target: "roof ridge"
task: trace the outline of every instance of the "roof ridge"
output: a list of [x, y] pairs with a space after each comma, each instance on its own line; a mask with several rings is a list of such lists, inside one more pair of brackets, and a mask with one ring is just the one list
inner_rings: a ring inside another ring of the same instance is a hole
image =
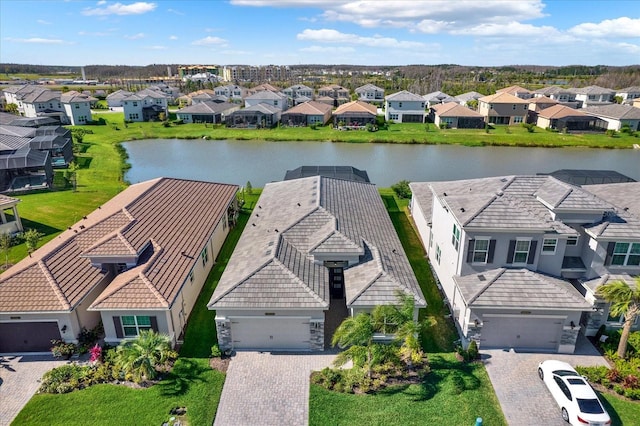
[[270, 264], [276, 260], [275, 256], [267, 258], [268, 259], [246, 275], [241, 279], [227, 289], [214, 300], [210, 300], [209, 304], [214, 304], [220, 300], [244, 283], [250, 278], [256, 274]]
[[324, 300], [310, 287], [296, 274], [277, 258], [274, 258], [274, 263], [278, 264], [282, 268], [304, 288], [313, 298], [324, 306], [328, 306], [328, 303]]
[[72, 308], [68, 300], [60, 288], [58, 284], [46, 265], [46, 264], [43, 260], [39, 260], [37, 263], [48, 282], [51, 286], [53, 291], [56, 296], [60, 301], [63, 307], [65, 307], [68, 311]]
[[479, 290], [468, 302], [467, 305], [470, 305], [482, 295], [492, 284], [496, 282], [498, 278], [502, 276], [507, 269], [505, 268], [497, 268], [501, 270]]

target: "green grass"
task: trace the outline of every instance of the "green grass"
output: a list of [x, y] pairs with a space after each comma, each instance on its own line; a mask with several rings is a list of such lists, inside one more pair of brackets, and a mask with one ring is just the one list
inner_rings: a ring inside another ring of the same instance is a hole
[[123, 386], [105, 384], [93, 386], [84, 390], [61, 395], [45, 394], [36, 394], [13, 421], [11, 425], [76, 425], [85, 424], [110, 426], [115, 425], [160, 425], [169, 419], [169, 412], [174, 406], [187, 406], [187, 419], [190, 425], [210, 425], [214, 419], [220, 397], [225, 375], [209, 367], [207, 359], [179, 358], [170, 374], [160, 383], [147, 389], [134, 389]]
[[605, 407], [605, 408], [612, 418], [612, 426], [628, 425], [632, 425], [640, 423], [640, 401], [632, 401], [623, 399], [619, 396], [608, 393], [599, 393], [600, 399]]
[[[468, 364], [458, 362], [452, 353], [429, 355], [432, 370], [422, 385], [397, 386], [375, 394], [358, 395], [335, 393], [316, 385], [311, 385], [309, 424], [313, 425], [450, 425], [454, 426], [475, 424], [476, 417], [482, 417], [485, 425], [507, 425], [484, 366], [478, 363]], [[454, 384], [457, 375], [464, 383], [464, 387], [459, 394]]]

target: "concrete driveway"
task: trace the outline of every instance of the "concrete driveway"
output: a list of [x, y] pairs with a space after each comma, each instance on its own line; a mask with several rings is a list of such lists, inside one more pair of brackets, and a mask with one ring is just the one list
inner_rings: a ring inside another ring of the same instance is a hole
[[27, 356], [0, 356], [0, 426], [8, 426], [36, 392], [40, 385], [40, 380], [43, 374], [53, 368], [69, 362], [58, 360], [49, 355], [40, 356], [38, 355], [31, 355]]
[[309, 395], [309, 373], [314, 370], [320, 370], [332, 364], [336, 354], [318, 353], [293, 354], [258, 352], [239, 352], [231, 359], [214, 423], [215, 426], [252, 426], [256, 425], [267, 426], [308, 425]]
[[537, 375], [537, 365], [542, 361], [549, 359], [555, 359], [567, 362], [573, 366], [589, 366], [608, 365], [606, 361], [584, 336], [580, 336], [574, 354], [520, 353], [513, 350], [505, 350], [501, 349], [481, 351], [482, 357], [507, 422], [510, 426], [519, 425], [533, 425], [562, 426], [567, 424], [562, 420], [560, 409], [546, 387]]

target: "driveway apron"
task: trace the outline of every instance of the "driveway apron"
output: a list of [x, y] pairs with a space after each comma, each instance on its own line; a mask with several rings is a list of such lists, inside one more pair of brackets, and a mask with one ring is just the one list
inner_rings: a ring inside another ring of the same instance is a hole
[[549, 359], [554, 359], [567, 362], [573, 366], [608, 366], [606, 361], [586, 338], [580, 336], [574, 354], [522, 353], [512, 350], [497, 349], [481, 351], [484, 363], [507, 422], [510, 426], [527, 425], [533, 425], [560, 426], [567, 425], [561, 418], [561, 410], [537, 374], [537, 367], [540, 362]]
[[308, 424], [310, 372], [314, 370], [320, 370], [332, 364], [336, 354], [318, 353], [301, 354], [256, 352], [237, 352], [230, 362], [214, 424], [216, 426], [249, 426], [304, 425]]
[[56, 367], [69, 362], [57, 360], [48, 355], [41, 356], [35, 355], [28, 356], [0, 356], [0, 426], [8, 426], [36, 392], [40, 385], [40, 380], [44, 373]]

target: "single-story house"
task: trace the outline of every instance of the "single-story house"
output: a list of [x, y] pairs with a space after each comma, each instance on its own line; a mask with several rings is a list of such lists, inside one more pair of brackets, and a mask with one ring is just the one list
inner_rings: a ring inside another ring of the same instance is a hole
[[186, 123], [210, 123], [217, 124], [224, 123], [228, 115], [240, 109], [240, 105], [236, 103], [221, 103], [210, 101], [202, 101], [176, 111], [176, 117]]
[[24, 230], [22, 225], [17, 206], [20, 201], [19, 199], [0, 194], [0, 233], [5, 234], [13, 235], [23, 231]]
[[53, 338], [76, 344], [82, 328], [90, 329], [103, 322], [106, 343], [116, 344], [124, 339], [136, 337], [141, 330], [152, 329], [168, 335], [174, 344], [181, 341], [185, 325], [202, 287], [236, 216], [236, 193], [238, 188], [234, 185], [166, 178], [160, 178], [132, 185], [0, 276], [0, 353], [41, 352], [48, 351]]
[[243, 233], [208, 304], [209, 309], [216, 311], [215, 322], [220, 349], [241, 350], [271, 350], [323, 351], [329, 345], [335, 328], [348, 316], [371, 311], [376, 305], [397, 303], [398, 292], [413, 297], [415, 302], [414, 319], [426, 302], [375, 184], [317, 176], [309, 177], [266, 184]]
[[366, 102], [356, 100], [340, 105], [333, 113], [334, 126], [339, 127], [351, 127], [358, 128], [363, 127], [370, 123], [376, 124], [377, 110], [376, 106]]
[[228, 116], [226, 120], [226, 127], [249, 128], [270, 128], [275, 126], [280, 120], [282, 110], [279, 108], [269, 104], [260, 103], [246, 108], [235, 111]]
[[314, 101], [309, 101], [297, 105], [281, 114], [281, 121], [283, 125], [292, 126], [306, 126], [316, 124], [325, 125], [331, 119], [332, 107], [325, 103]]
[[439, 91], [436, 91], [422, 96], [422, 98], [426, 104], [426, 107], [429, 108], [434, 105], [446, 103], [451, 102], [456, 102], [455, 98], [443, 92]]
[[484, 96], [486, 96], [482, 94], [474, 91], [470, 91], [472, 92], [468, 92], [455, 96], [454, 98], [456, 103], [457, 102], [463, 106], [469, 106], [469, 102], [472, 101], [476, 101], [480, 98]]
[[593, 130], [596, 119], [580, 110], [575, 109], [559, 104], [551, 107], [544, 109], [537, 113], [536, 122], [536, 126], [546, 129], [547, 128], [561, 131], [566, 129], [568, 131], [578, 131]]
[[484, 117], [477, 112], [456, 102], [448, 102], [448, 103], [433, 105], [431, 108], [435, 125], [438, 126], [445, 124], [447, 128], [472, 128], [479, 129], [484, 127]]
[[599, 118], [596, 122], [596, 127], [606, 130], [614, 130], [618, 131], [627, 124], [632, 131], [636, 131], [640, 130], [640, 109], [628, 105], [608, 104], [583, 108], [582, 111], [589, 115]]

